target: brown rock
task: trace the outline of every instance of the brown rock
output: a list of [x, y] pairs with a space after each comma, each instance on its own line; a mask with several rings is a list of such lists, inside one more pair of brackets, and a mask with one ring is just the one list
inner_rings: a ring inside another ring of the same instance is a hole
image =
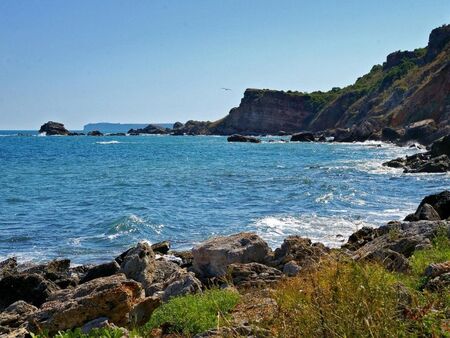
[[449, 273], [450, 271], [450, 261], [445, 261], [447, 262], [439, 263], [433, 263], [428, 266], [424, 271], [424, 275], [430, 278], [434, 278], [439, 276], [445, 273]]
[[144, 293], [140, 284], [135, 281], [127, 279], [124, 274], [118, 274], [113, 276], [95, 279], [81, 285], [72, 290], [62, 290], [52, 295], [47, 302], [42, 305], [40, 309], [30, 317], [30, 328], [35, 332], [42, 330], [53, 334], [61, 330], [65, 330], [83, 326], [83, 324], [100, 317], [107, 317], [113, 323], [120, 326], [126, 326], [130, 324], [129, 314], [133, 307], [144, 299]]

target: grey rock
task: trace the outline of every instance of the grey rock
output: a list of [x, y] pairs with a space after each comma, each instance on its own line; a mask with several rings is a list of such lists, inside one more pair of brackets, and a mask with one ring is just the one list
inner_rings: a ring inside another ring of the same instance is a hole
[[286, 263], [283, 268], [283, 272], [286, 276], [291, 277], [297, 276], [300, 272], [301, 271], [301, 267], [294, 261], [289, 261], [291, 262]]
[[139, 242], [137, 245], [126, 252], [120, 265], [120, 272], [124, 273], [127, 277], [141, 283], [145, 289], [151, 285], [153, 280], [153, 274], [155, 270], [155, 256], [153, 251], [150, 245], [146, 242]]

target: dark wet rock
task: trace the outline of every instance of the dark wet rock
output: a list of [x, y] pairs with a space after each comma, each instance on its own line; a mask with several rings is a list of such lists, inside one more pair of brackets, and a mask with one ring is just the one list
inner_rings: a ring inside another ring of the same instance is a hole
[[414, 140], [420, 143], [425, 144], [429, 144], [429, 136], [438, 130], [435, 121], [432, 119], [425, 119], [427, 120], [422, 120], [408, 125], [405, 129], [405, 134], [403, 138], [404, 141], [409, 141]]
[[156, 125], [150, 124], [144, 128], [136, 129], [130, 129], [128, 132], [128, 134], [132, 135], [147, 134], [166, 134], [168, 133], [166, 129]]
[[394, 143], [398, 142], [403, 138], [405, 134], [405, 130], [401, 128], [397, 129], [392, 128], [388, 127], [386, 127], [382, 129], [381, 137], [383, 141], [394, 142]]
[[120, 272], [124, 273], [127, 277], [141, 283], [143, 285], [144, 289], [151, 285], [153, 280], [153, 274], [155, 270], [155, 255], [150, 245], [146, 242], [139, 242], [136, 246], [128, 250], [121, 255]]
[[227, 139], [228, 142], [243, 142], [256, 143], [260, 143], [261, 141], [261, 140], [251, 136], [247, 136], [236, 134], [229, 136]]
[[93, 131], [88, 132], [88, 134], [86, 135], [91, 136], [103, 136], [103, 133], [99, 132], [101, 131], [95, 130]]
[[415, 213], [407, 216], [404, 221], [415, 221], [424, 219], [433, 218], [433, 220], [438, 217], [438, 219], [445, 220], [450, 217], [450, 191], [446, 190], [436, 194], [430, 195], [424, 198], [419, 205]]
[[170, 249], [170, 242], [168, 241], [163, 241], [151, 245], [152, 250], [156, 253], [161, 254], [163, 255], [168, 253]]
[[228, 271], [227, 275], [231, 278], [232, 281], [235, 286], [244, 287], [259, 287], [264, 286], [268, 284], [272, 284], [276, 282], [282, 277], [282, 273], [280, 270], [258, 263], [248, 263], [244, 264], [240, 263], [233, 263], [228, 266]]
[[126, 136], [126, 133], [111, 133], [106, 136]]
[[69, 132], [68, 136], [85, 136], [85, 135], [84, 133], [74, 132]]
[[45, 264], [37, 265], [26, 268], [21, 270], [21, 272], [31, 274], [29, 273], [34, 273], [42, 275], [46, 279], [51, 281], [61, 288], [65, 288], [74, 286], [78, 284], [78, 278], [75, 276], [73, 276], [70, 270], [70, 259], [62, 259], [60, 260], [53, 260]]
[[119, 272], [120, 268], [119, 264], [115, 261], [112, 261], [94, 266], [87, 270], [83, 277], [80, 280], [80, 284], [85, 283], [91, 280], [102, 277], [107, 277], [115, 274]]
[[267, 263], [272, 266], [279, 267], [281, 270], [285, 264], [294, 260], [299, 265], [303, 267], [308, 267], [313, 265], [319, 261], [322, 256], [328, 253], [329, 249], [320, 243], [313, 243], [310, 239], [297, 236], [288, 236], [283, 242], [280, 248], [277, 248], [274, 253], [273, 257], [267, 257]]
[[424, 274], [425, 276], [430, 278], [434, 278], [446, 273], [450, 273], [450, 261], [445, 261], [447, 262], [437, 263], [433, 263], [426, 267]]
[[302, 133], [297, 133], [292, 135], [290, 141], [293, 142], [314, 142], [315, 140], [314, 134], [309, 132], [300, 132]]
[[435, 157], [437, 156], [446, 155], [450, 157], [450, 135], [447, 135], [434, 142], [431, 146], [430, 149], [431, 156]]
[[50, 295], [59, 290], [59, 287], [54, 283], [44, 278], [43, 276], [36, 273], [19, 273], [21, 274], [7, 275], [0, 280], [0, 307], [5, 307], [17, 301], [22, 300], [33, 305], [38, 307], [45, 302]]
[[62, 123], [55, 122], [51, 121], [49, 121], [41, 126], [39, 132], [40, 133], [45, 133], [50, 136], [53, 135], [69, 135], [70, 132], [66, 129]]
[[180, 129], [184, 127], [184, 124], [180, 122], [176, 122], [173, 124], [173, 128], [172, 126], [173, 130], [175, 130]]
[[429, 220], [440, 220], [441, 218], [435, 209], [430, 205], [426, 203], [424, 204], [419, 206], [416, 212], [413, 214], [408, 215], [404, 220], [407, 221]]
[[383, 163], [383, 166], [393, 167], [394, 168], [403, 168], [405, 173], [440, 173], [450, 171], [450, 158], [446, 155], [441, 155], [433, 158], [430, 152], [420, 153], [404, 158], [399, 158]]
[[250, 263], [252, 262], [263, 263], [271, 253], [271, 250], [266, 242], [257, 235], [253, 233], [240, 233], [229, 236], [212, 238], [198, 245], [192, 249], [193, 257], [193, 267], [196, 273], [203, 277], [217, 277], [226, 275], [228, 265], [235, 263]]
[[73, 289], [61, 290], [55, 293], [29, 319], [30, 327], [33, 331], [40, 330], [46, 331], [50, 334], [54, 334], [59, 331], [80, 327], [92, 320], [102, 317], [107, 317], [113, 323], [120, 326], [125, 326], [129, 325], [131, 319], [129, 314], [135, 306], [144, 300], [144, 293], [140, 283], [126, 278], [124, 274], [118, 274], [113, 276], [95, 279], [81, 285]]

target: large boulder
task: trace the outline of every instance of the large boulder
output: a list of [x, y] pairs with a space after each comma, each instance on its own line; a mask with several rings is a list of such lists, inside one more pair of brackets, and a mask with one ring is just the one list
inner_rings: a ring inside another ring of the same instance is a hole
[[40, 133], [46, 133], [46, 135], [69, 135], [70, 133], [64, 126], [64, 124], [56, 122], [50, 121], [41, 126], [39, 132]]
[[200, 292], [201, 292], [202, 288], [201, 282], [195, 277], [194, 273], [182, 269], [174, 273], [170, 278], [164, 285], [163, 288], [164, 290], [161, 297], [162, 301], [166, 302], [173, 297]]
[[226, 274], [228, 266], [233, 263], [239, 263], [264, 262], [271, 253], [271, 250], [266, 242], [257, 235], [253, 233], [240, 233], [229, 236], [223, 237], [216, 237], [208, 240], [198, 245], [192, 249], [193, 257], [193, 267], [196, 272], [203, 277], [214, 277], [223, 276]]
[[44, 278], [43, 276], [36, 273], [22, 273], [18, 274], [5, 275], [0, 281], [0, 308], [5, 307], [17, 301], [22, 300], [33, 305], [38, 307], [44, 303], [50, 295], [59, 290], [59, 287], [54, 283]]
[[14, 257], [12, 257], [0, 262], [0, 280], [4, 275], [9, 274], [16, 273], [18, 264], [17, 263], [17, 259]]
[[308, 267], [319, 261], [322, 256], [330, 250], [320, 243], [313, 243], [309, 238], [305, 238], [295, 235], [285, 238], [280, 248], [275, 249], [273, 258], [269, 264], [283, 269], [284, 265], [289, 262], [294, 261], [302, 267]]
[[386, 127], [382, 129], [382, 131], [381, 136], [383, 141], [393, 142], [397, 142], [402, 139], [405, 133], [405, 130], [403, 129], [396, 129], [388, 127]]
[[80, 284], [84, 283], [97, 278], [106, 277], [113, 275], [119, 272], [120, 268], [119, 264], [115, 261], [110, 261], [112, 262], [103, 263], [92, 267], [88, 269], [84, 275], [80, 280]]
[[98, 278], [83, 284], [73, 289], [62, 290], [54, 294], [29, 319], [30, 329], [35, 332], [40, 331], [47, 332], [52, 335], [60, 331], [80, 327], [84, 324], [99, 317], [106, 317], [113, 323], [120, 326], [126, 326], [130, 324], [130, 318], [129, 314], [133, 308], [145, 299], [143, 290], [140, 283], [126, 278], [125, 274], [118, 274], [113, 276], [102, 278]]
[[255, 143], [259, 143], [262, 141], [259, 139], [251, 136], [247, 136], [236, 134], [229, 136], [227, 139], [228, 142], [244, 142]]
[[10, 333], [21, 326], [26, 322], [27, 317], [38, 310], [36, 307], [25, 302], [20, 300], [20, 301], [15, 302], [7, 307], [4, 311], [0, 313], [0, 328], [3, 328], [4, 328], [4, 332], [0, 329], [0, 337], [2, 333]]
[[414, 140], [418, 141], [423, 144], [427, 144], [429, 140], [429, 136], [437, 131], [437, 127], [435, 121], [432, 119], [425, 119], [427, 120], [422, 120], [411, 124], [407, 126], [405, 130], [405, 134], [403, 140], [406, 141], [410, 141]]
[[145, 289], [151, 285], [153, 280], [153, 274], [155, 270], [155, 255], [150, 245], [146, 242], [139, 242], [136, 246], [130, 249], [117, 258], [116, 259], [120, 264], [120, 272], [124, 273], [128, 278], [132, 279], [141, 283]]
[[301, 132], [292, 135], [290, 141], [293, 142], [314, 142], [315, 140], [314, 134], [309, 132]]
[[446, 190], [436, 194], [430, 195], [424, 198], [419, 205], [415, 213], [407, 216], [405, 219], [407, 221], [430, 220], [447, 220], [450, 216], [450, 191]]

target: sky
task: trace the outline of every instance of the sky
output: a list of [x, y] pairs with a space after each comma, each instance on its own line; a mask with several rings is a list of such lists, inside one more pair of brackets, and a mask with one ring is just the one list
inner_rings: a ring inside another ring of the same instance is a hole
[[281, 0], [208, 0], [186, 1], [64, 0], [0, 0], [0, 129], [35, 129], [48, 120], [63, 122], [69, 130], [82, 129], [83, 124], [97, 122], [148, 123], [219, 119], [227, 114], [232, 107], [238, 106], [245, 88], [263, 88], [306, 91], [326, 90], [351, 84], [360, 76], [368, 72], [374, 64], [381, 64], [391, 51], [410, 50], [427, 45], [429, 31], [450, 21], [450, 0], [380, 0], [376, 1], [344, 0], [287, 1]]

